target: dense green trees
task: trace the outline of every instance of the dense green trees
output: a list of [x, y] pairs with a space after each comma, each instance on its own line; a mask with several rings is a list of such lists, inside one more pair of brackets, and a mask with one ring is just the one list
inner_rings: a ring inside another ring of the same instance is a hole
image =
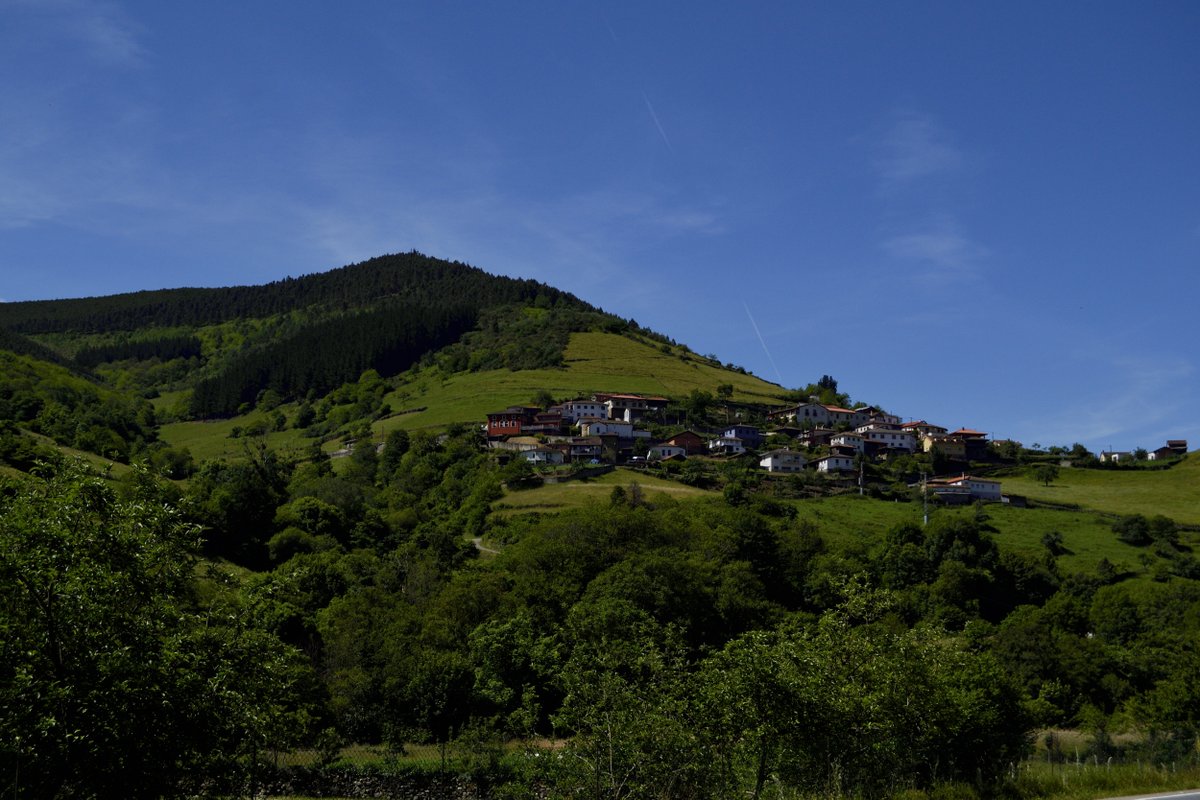
[[233, 415], [242, 404], [253, 403], [264, 389], [285, 398], [294, 398], [310, 391], [324, 395], [370, 369], [389, 375], [408, 369], [424, 354], [454, 342], [475, 324], [475, 311], [466, 307], [388, 305], [378, 309], [355, 313], [308, 326], [288, 338], [251, 351], [231, 361], [219, 374], [196, 383], [191, 402], [192, 412], [198, 416]]
[[994, 781], [1008, 764], [1024, 753], [1027, 723], [1018, 689], [989, 656], [965, 649], [961, 643], [932, 628], [903, 629], [884, 622], [862, 624], [862, 614], [870, 618], [886, 611], [887, 595], [854, 589], [843, 606], [828, 613], [811, 629], [752, 633], [735, 640], [702, 666], [701, 676], [709, 712], [718, 718], [713, 745], [726, 760], [730, 795], [739, 789], [757, 798], [769, 776], [785, 785], [812, 792], [875, 796], [905, 787], [927, 787], [938, 781]]
[[197, 607], [191, 594], [197, 531], [161, 499], [147, 479], [136, 481], [125, 498], [75, 465], [60, 463], [45, 468], [39, 478], [3, 485], [0, 505], [0, 753], [21, 797], [176, 797], [211, 791], [240, 779], [251, 766], [256, 749], [302, 736], [309, 718], [310, 671], [302, 658], [270, 635], [246, 626], [230, 609]]
[[[1200, 624], [1200, 591], [1192, 580], [1136, 581], [1066, 573], [1054, 552], [1004, 547], [992, 537], [985, 507], [938, 511], [928, 526], [900, 525], [876, 541], [798, 518], [789, 503], [748, 492], [736, 506], [719, 498], [681, 503], [625, 486], [618, 501], [552, 515], [488, 518], [502, 475], [468, 429], [444, 435], [394, 433], [378, 455], [371, 445], [333, 467], [326, 457], [291, 464], [262, 449], [249, 449], [239, 460], [203, 464], [183, 493], [183, 517], [141, 477], [115, 490], [78, 472], [4, 490], [5, 576], [53, 574], [58, 586], [85, 585], [88, 603], [70, 605], [113, 641], [114, 653], [80, 631], [71, 681], [83, 698], [115, 692], [142, 719], [154, 719], [146, 698], [171, 697], [162, 719], [199, 720], [208, 734], [182, 742], [163, 734], [146, 752], [187, 751], [154, 790], [169, 794], [200, 769], [232, 780], [245, 775], [254, 748], [285, 744], [316, 716], [332, 741], [448, 743], [461, 736], [564, 737], [569, 743], [530, 773], [554, 797], [765, 797], [770, 791], [839, 792], [869, 797], [951, 781], [992, 784], [1023, 751], [1031, 725], [1135, 723], [1154, 733], [1155, 753], [1184, 747], [1196, 737], [1195, 656]], [[5, 630], [23, 631], [0, 657], [18, 689], [32, 669], [23, 653], [54, 653], [36, 587], [7, 583]], [[6, 728], [52, 738], [62, 714], [6, 703]], [[197, 579], [189, 541], [204, 539], [210, 553], [256, 571], [218, 570], [222, 580]], [[1170, 520], [1143, 520], [1154, 545], [1182, 552], [1182, 536]], [[192, 702], [220, 673], [238, 681], [238, 691]], [[54, 703], [54, 659], [43, 655], [37, 668]], [[31, 765], [32, 752], [13, 740], [4, 756]], [[367, 373], [348, 396], [371, 395], [378, 377]], [[32, 529], [56, 532], [53, 546], [24, 540]], [[262, 703], [273, 710], [249, 724], [237, 715]], [[276, 660], [253, 676], [255, 647]], [[146, 652], [146, 670], [131, 677], [132, 652]], [[146, 772], [149, 763], [125, 759], [122, 767]], [[238, 740], [233, 729], [245, 723], [253, 734]], [[480, 554], [472, 535], [498, 551]], [[100, 602], [110, 589], [116, 609]]]
[[479, 307], [543, 298], [547, 304], [564, 303], [595, 310], [573, 296], [537, 282], [494, 276], [459, 262], [449, 262], [412, 252], [385, 256], [322, 273], [276, 281], [265, 285], [204, 289], [169, 289], [81, 299], [5, 303], [0, 310], [0, 326], [20, 333], [130, 331], [149, 326], [165, 328], [211, 324], [229, 320], [267, 317], [295, 310], [317, 307], [332, 311], [373, 306], [385, 297], [406, 305], [428, 307], [469, 302]]
[[155, 416], [149, 403], [102, 387], [90, 380], [63, 367], [0, 350], [0, 420], [7, 420], [49, 437], [64, 445], [90, 451], [118, 461], [128, 461], [156, 438]]
[[103, 362], [130, 359], [138, 360], [159, 359], [164, 361], [176, 358], [195, 358], [201, 356], [201, 341], [193, 335], [163, 335], [158, 337], [131, 338], [102, 346], [91, 346], [83, 348], [76, 354], [74, 360], [79, 364], [89, 367], [94, 367]]

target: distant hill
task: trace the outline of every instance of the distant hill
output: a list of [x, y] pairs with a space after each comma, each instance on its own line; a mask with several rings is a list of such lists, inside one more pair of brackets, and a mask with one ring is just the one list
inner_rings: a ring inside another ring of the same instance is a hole
[[[734, 402], [779, 403], [784, 389], [695, 353], [670, 338], [608, 313], [575, 296], [539, 282], [495, 276], [468, 265], [409, 253], [385, 256], [322, 273], [256, 286], [166, 289], [90, 298], [0, 304], [0, 350], [75, 373], [71, 397], [112, 396], [123, 420], [103, 436], [104, 419], [88, 413], [84, 429], [123, 459], [153, 440], [165, 420], [165, 441], [194, 447], [199, 458], [224, 452], [226, 438], [234, 429], [267, 430], [274, 439], [292, 441], [307, 407], [370, 374], [394, 382], [385, 397], [349, 404], [334, 415], [335, 427], [376, 419], [381, 430], [395, 427], [426, 428], [479, 421], [490, 410], [528, 401], [541, 389], [563, 399], [603, 391], [647, 392], [682, 400], [693, 392], [712, 394], [728, 386]], [[19, 404], [7, 402], [11, 419], [70, 446], [83, 447], [90, 438], [69, 432], [84, 404], [59, 402], [63, 381], [58, 370], [23, 368]], [[187, 419], [210, 422], [192, 431]], [[339, 407], [336, 398], [321, 407]]]
[[472, 266], [411, 253], [382, 256], [326, 272], [254, 286], [163, 289], [88, 298], [0, 303], [0, 327], [27, 334], [129, 331], [157, 327], [201, 326], [248, 318], [262, 318], [307, 308], [335, 312], [375, 308], [385, 302], [430, 308], [458, 304], [481, 308], [507, 303], [533, 301], [540, 296], [552, 305], [562, 302], [587, 310], [598, 310], [571, 295], [536, 281], [494, 276]]
[[[176, 370], [127, 369], [126, 386], [135, 374], [141, 389], [159, 392], [191, 388], [190, 413], [198, 417], [231, 417], [268, 390], [286, 399], [325, 394], [369, 369], [391, 376], [409, 368], [423, 357], [454, 344], [482, 322], [487, 323], [460, 368], [548, 366], [560, 360], [567, 333], [603, 324], [620, 326], [624, 323], [574, 296], [539, 282], [495, 276], [465, 264], [410, 253], [381, 257], [327, 272], [260, 285], [210, 289], [169, 289], [81, 299], [22, 302], [0, 305], [0, 325], [14, 345], [41, 358], [62, 360], [69, 354], [80, 367], [97, 368], [117, 362], [186, 362]], [[499, 310], [535, 307], [554, 313], [544, 330], [517, 330]], [[488, 335], [508, 334], [490, 359], [477, 351], [488, 347]]]

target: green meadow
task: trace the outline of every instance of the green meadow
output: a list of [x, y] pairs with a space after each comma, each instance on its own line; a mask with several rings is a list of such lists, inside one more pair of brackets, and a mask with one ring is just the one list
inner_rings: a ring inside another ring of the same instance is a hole
[[607, 503], [615, 487], [627, 488], [635, 483], [639, 486], [646, 501], [652, 503], [665, 496], [676, 500], [720, 496], [718, 492], [707, 491], [624, 468], [618, 469], [594, 478], [568, 480], [544, 485], [538, 488], [506, 491], [504, 498], [493, 504], [493, 515], [502, 517], [531, 512], [549, 513], [582, 507], [595, 503]]
[[[372, 436], [380, 440], [392, 429], [440, 429], [452, 424], [484, 424], [487, 413], [529, 401], [543, 388], [560, 400], [606, 391], [652, 394], [680, 398], [695, 390], [715, 393], [717, 385], [732, 384], [734, 401], [778, 403], [782, 388], [751, 375], [730, 371], [683, 349], [653, 345], [613, 333], [572, 333], [562, 368], [518, 371], [500, 370], [444, 375], [435, 369], [415, 370], [402, 376], [402, 384], [383, 399], [395, 413], [372, 424]], [[179, 422], [162, 425], [160, 436], [174, 447], [186, 447], [197, 460], [235, 456], [243, 452], [244, 442], [229, 437], [235, 427], [246, 428], [267, 418], [261, 411], [223, 420]], [[283, 450], [307, 448], [313, 442], [292, 429], [265, 434], [266, 445]], [[326, 450], [336, 450], [341, 444], [333, 440], [324, 444]], [[181, 399], [174, 395], [163, 403], [177, 404]], [[290, 416], [295, 406], [282, 407]]]
[[[1021, 508], [1003, 504], [989, 504], [980, 508], [1000, 548], [1037, 556], [1047, 552], [1042, 538], [1051, 533], [1060, 533], [1063, 541], [1056, 560], [1063, 572], [1094, 572], [1101, 559], [1110, 562], [1118, 573], [1137, 575], [1148, 572], [1152, 564], [1162, 560], [1148, 548], [1131, 546], [1119, 540], [1111, 528], [1112, 516], [1096, 512], [1039, 507]], [[880, 500], [849, 493], [785, 502], [794, 507], [797, 522], [810, 523], [836, 548], [870, 547], [880, 542], [889, 530], [903, 524], [922, 524], [922, 504]], [[565, 481], [532, 489], [507, 491], [502, 499], [493, 504], [493, 516], [501, 519], [529, 512], [552, 513], [608, 502], [614, 487], [638, 483], [648, 502], [667, 497], [678, 500], [718, 497], [721, 493], [693, 488], [628, 469], [618, 469], [597, 478]], [[979, 514], [975, 507], [942, 507], [930, 506], [930, 520], [945, 516]], [[1200, 546], [1200, 534], [1185, 531], [1180, 538], [1185, 545]], [[1149, 556], [1153, 562], [1144, 565], [1144, 556]]]
[[572, 334], [564, 355], [563, 368], [516, 371], [499, 370], [443, 375], [431, 372], [415, 374], [410, 381], [384, 399], [397, 411], [410, 410], [376, 424], [384, 432], [398, 426], [408, 429], [436, 428], [455, 423], [484, 423], [487, 413], [513, 405], [526, 404], [543, 388], [557, 399], [568, 399], [603, 391], [659, 395], [682, 399], [694, 389], [714, 393], [718, 385], [732, 384], [734, 401], [780, 403], [781, 388], [756, 377], [726, 370], [703, 358], [674, 348], [653, 345], [615, 334], [594, 332]]
[[1107, 470], [1064, 467], [1060, 469], [1058, 478], [1047, 486], [1033, 478], [1030, 470], [1023, 470], [1011, 475], [998, 475], [1006, 494], [1024, 495], [1035, 501], [1068, 505], [1113, 514], [1163, 515], [1183, 524], [1200, 525], [1200, 459], [1194, 454], [1168, 469], [1154, 470], [1133, 469], [1125, 470]]
[[[1100, 561], [1106, 558], [1119, 572], [1140, 573], [1147, 569], [1141, 562], [1142, 555], [1149, 553], [1158, 562], [1148, 548], [1135, 547], [1118, 540], [1111, 528], [1112, 518], [1094, 512], [1039, 508], [1020, 508], [1002, 504], [988, 504], [981, 508], [993, 536], [1002, 548], [1035, 555], [1046, 553], [1043, 537], [1052, 532], [1062, 533], [1062, 550], [1056, 561], [1065, 572], [1093, 572]], [[877, 542], [893, 527], [906, 523], [921, 524], [922, 505], [914, 502], [889, 502], [851, 494], [833, 496], [795, 501], [797, 519], [811, 521], [830, 542], [842, 546], [857, 544], [868, 546]], [[931, 507], [930, 520], [943, 516], [976, 514], [975, 507]], [[1180, 539], [1185, 543], [1200, 543], [1200, 535], [1185, 533]]]

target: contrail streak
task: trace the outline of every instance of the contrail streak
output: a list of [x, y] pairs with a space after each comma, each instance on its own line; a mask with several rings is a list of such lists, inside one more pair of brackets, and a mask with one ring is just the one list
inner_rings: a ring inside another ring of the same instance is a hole
[[663, 127], [647, 94], [643, 91], [643, 97], [646, 105], [656, 127], [668, 149], [673, 152], [673, 148]]
[[754, 330], [763, 348], [765, 353], [775, 372], [779, 385], [783, 385], [783, 380], [779, 370], [772, 357], [768, 349], [764, 339], [753, 317], [747, 304], [743, 300], [743, 305]]

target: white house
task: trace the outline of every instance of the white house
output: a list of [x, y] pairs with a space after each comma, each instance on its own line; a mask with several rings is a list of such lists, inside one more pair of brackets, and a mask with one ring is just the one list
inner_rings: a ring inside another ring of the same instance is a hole
[[960, 476], [934, 479], [927, 482], [928, 490], [936, 494], [957, 495], [966, 494], [973, 500], [1002, 501], [1001, 482], [964, 474]]
[[632, 422], [640, 419], [650, 413], [666, 408], [669, 402], [668, 398], [656, 396], [648, 396], [629, 394], [598, 393], [595, 398], [604, 404], [607, 417]]
[[782, 449], [768, 452], [760, 458], [760, 467], [772, 473], [795, 473], [803, 471], [807, 463], [805, 456], [795, 451]]
[[777, 420], [789, 420], [799, 424], [808, 421], [816, 425], [827, 425], [829, 421], [829, 414], [824, 405], [814, 402], [807, 402], [790, 407], [771, 412], [769, 416]]
[[1099, 461], [1116, 463], [1122, 461], [1130, 462], [1134, 460], [1132, 452], [1124, 451], [1104, 451], [1099, 454]]
[[561, 412], [564, 419], [568, 419], [573, 423], [583, 419], [604, 419], [608, 417], [608, 409], [604, 403], [591, 400], [575, 399], [561, 404]]
[[837, 406], [826, 405], [822, 407], [826, 410], [828, 417], [828, 422], [835, 425], [844, 423], [853, 427], [863, 424], [868, 421], [870, 415], [861, 410], [852, 410]]
[[885, 447], [899, 449], [912, 453], [916, 448], [916, 440], [914, 434], [893, 428], [872, 424], [858, 428], [857, 432], [864, 437], [865, 442], [876, 447]]
[[868, 421], [872, 421], [885, 424], [898, 425], [901, 423], [901, 419], [895, 415], [889, 414], [876, 406], [868, 406], [854, 410], [859, 413], [865, 415]]
[[614, 435], [623, 439], [633, 439], [633, 423], [617, 420], [598, 420], [586, 419], [579, 424], [582, 436], [587, 437], [607, 435]]
[[909, 431], [919, 437], [923, 437], [933, 435], [944, 435], [948, 433], [948, 429], [944, 427], [931, 424], [923, 420], [906, 423], [900, 426], [902, 430]]
[[710, 452], [718, 454], [735, 455], [739, 455], [746, 452], [745, 446], [741, 439], [734, 437], [722, 436], [709, 441], [707, 446]]
[[650, 447], [647, 453], [647, 458], [652, 461], [663, 460], [677, 457], [686, 458], [687, 453], [686, 449], [682, 446], [666, 443], [660, 443]]
[[865, 449], [865, 441], [863, 436], [859, 434], [851, 432], [841, 432], [833, 435], [830, 439], [830, 445], [851, 448], [857, 453], [862, 453]]
[[837, 455], [835, 454], [818, 459], [815, 463], [817, 471], [822, 472], [848, 472], [854, 470], [854, 461], [852, 457], [844, 455]]
[[541, 446], [532, 449], [526, 450], [520, 453], [520, 457], [536, 465], [558, 465], [564, 462], [564, 453], [558, 449]]

